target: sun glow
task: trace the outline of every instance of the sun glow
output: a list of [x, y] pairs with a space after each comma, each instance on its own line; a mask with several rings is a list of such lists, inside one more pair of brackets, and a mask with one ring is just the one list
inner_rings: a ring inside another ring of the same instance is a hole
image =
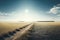
[[25, 13], [28, 13], [30, 11], [27, 9], [26, 8]]
[[32, 22], [33, 20], [30, 14], [29, 16], [29, 12], [30, 13], [28, 9], [26, 9], [24, 15], [24, 19], [23, 20], [27, 22]]

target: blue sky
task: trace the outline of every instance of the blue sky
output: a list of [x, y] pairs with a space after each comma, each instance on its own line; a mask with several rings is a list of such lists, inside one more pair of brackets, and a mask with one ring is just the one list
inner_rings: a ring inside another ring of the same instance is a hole
[[[49, 20], [60, 21], [60, 11], [59, 13], [60, 9], [60, 0], [0, 0], [0, 21], [32, 21], [32, 20], [35, 21], [40, 21], [38, 20], [42, 21], [47, 20], [45, 21]], [[27, 12], [26, 13], [26, 11], [27, 11]], [[29, 20], [27, 20], [27, 19], [28, 19]]]

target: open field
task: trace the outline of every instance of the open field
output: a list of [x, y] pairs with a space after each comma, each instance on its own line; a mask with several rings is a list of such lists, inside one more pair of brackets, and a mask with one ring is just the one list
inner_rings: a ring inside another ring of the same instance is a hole
[[[21, 38], [25, 40], [25, 38], [27, 38], [27, 40], [60, 40], [60, 22], [35, 22], [31, 23], [31, 24], [28, 22], [20, 22], [16, 23], [8, 22], [0, 22], [0, 34], [6, 33], [13, 30], [18, 29], [21, 27], [25, 26], [25, 25], [29, 24], [32, 26], [30, 27], [34, 28], [29, 31], [32, 31], [28, 34], [25, 35], [25, 37], [23, 37]], [[20, 32], [19, 30], [19, 35], [17, 33], [18, 36], [21, 35], [20, 33], [21, 33], [25, 32], [23, 31], [24, 29]], [[20, 38], [18, 39], [16, 40], [18, 40], [22, 39]], [[29, 36], [26, 37], [26, 35], [27, 35]], [[32, 23], [33, 25], [31, 25]], [[25, 33], [27, 33], [26, 31]], [[28, 27], [26, 27], [26, 28], [27, 28]], [[17, 37], [17, 36], [16, 35], [16, 37]]]
[[60, 40], [60, 22], [35, 22], [34, 25], [34, 30], [33, 28], [34, 32], [32, 32], [32, 36], [31, 34], [32, 37], [29, 39], [34, 40]]
[[12, 31], [19, 28], [24, 26], [30, 23], [24, 22], [0, 22], [0, 35], [6, 33], [10, 31]]

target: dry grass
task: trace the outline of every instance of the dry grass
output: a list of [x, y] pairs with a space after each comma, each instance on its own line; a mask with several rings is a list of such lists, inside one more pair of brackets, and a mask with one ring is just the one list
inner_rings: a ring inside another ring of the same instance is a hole
[[36, 25], [40, 25], [41, 27], [41, 25], [46, 26], [50, 26], [48, 25], [53, 26], [55, 25], [56, 26], [60, 26], [60, 22], [36, 22], [35, 21]]
[[24, 26], [25, 25], [29, 24], [28, 23], [24, 22], [17, 22], [19, 23], [15, 22], [17, 23], [9, 22], [0, 22], [0, 35], [4, 33], [6, 33], [13, 30], [17, 29]]
[[[43, 30], [41, 31], [45, 32], [52, 33], [57, 34], [55, 33], [60, 34], [59, 30], [60, 32], [60, 22], [36, 22], [35, 25], [35, 29], [39, 31]], [[42, 33], [43, 32], [41, 32], [41, 33]]]

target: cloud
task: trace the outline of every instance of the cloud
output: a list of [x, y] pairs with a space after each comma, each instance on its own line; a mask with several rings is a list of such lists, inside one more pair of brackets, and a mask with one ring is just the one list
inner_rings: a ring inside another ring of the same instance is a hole
[[4, 13], [0, 12], [0, 16], [9, 16], [11, 14], [6, 13], [2, 12]]
[[9, 17], [7, 16], [12, 16], [17, 13], [13, 12], [9, 13], [1, 12], [0, 13], [0, 17], [7, 17], [5, 16]]
[[58, 15], [56, 16], [60, 16], [60, 14]]
[[50, 9], [49, 13], [56, 14], [60, 14], [60, 4], [57, 4], [57, 5]]

